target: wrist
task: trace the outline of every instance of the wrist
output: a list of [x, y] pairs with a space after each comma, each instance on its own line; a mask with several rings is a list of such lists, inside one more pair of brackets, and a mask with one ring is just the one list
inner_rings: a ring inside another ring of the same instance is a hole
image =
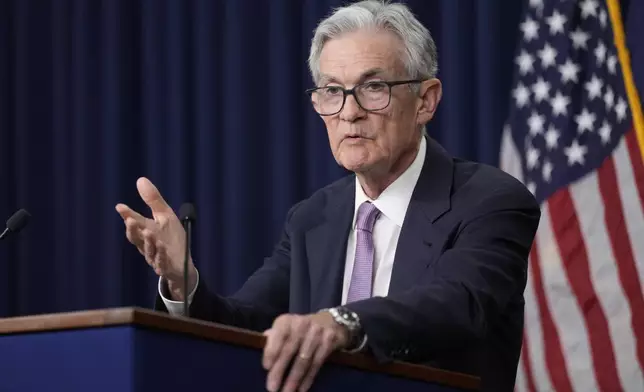
[[188, 287], [185, 287], [184, 282], [183, 275], [176, 277], [170, 278], [166, 278], [168, 290], [172, 300], [178, 301], [182, 301], [193, 291], [197, 284], [198, 277], [198, 273], [194, 264], [190, 261], [188, 272]]
[[334, 322], [334, 328], [335, 328], [337, 332], [336, 333], [339, 338], [340, 346], [340, 348], [345, 349], [346, 349], [351, 346], [352, 342], [352, 336], [351, 332], [346, 326], [339, 324], [336, 322]]

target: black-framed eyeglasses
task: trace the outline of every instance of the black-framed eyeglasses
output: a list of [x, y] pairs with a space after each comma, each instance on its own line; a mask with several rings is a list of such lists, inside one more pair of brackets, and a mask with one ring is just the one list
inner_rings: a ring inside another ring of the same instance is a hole
[[357, 85], [350, 89], [345, 89], [339, 86], [326, 86], [307, 89], [306, 92], [310, 97], [314, 108], [319, 115], [326, 116], [333, 115], [338, 113], [343, 109], [347, 95], [353, 95], [357, 103], [363, 110], [371, 112], [385, 109], [390, 104], [391, 98], [391, 88], [394, 86], [413, 83], [420, 83], [425, 80], [403, 80], [401, 81], [371, 81]]

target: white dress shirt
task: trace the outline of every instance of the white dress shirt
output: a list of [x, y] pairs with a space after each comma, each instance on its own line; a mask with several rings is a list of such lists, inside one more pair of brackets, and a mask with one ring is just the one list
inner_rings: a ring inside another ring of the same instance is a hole
[[[357, 210], [364, 201], [371, 201], [381, 213], [375, 223], [373, 231], [374, 247], [374, 280], [372, 286], [372, 296], [386, 296], [388, 292], [399, 235], [410, 201], [413, 192], [421, 172], [424, 163], [426, 152], [426, 141], [423, 136], [416, 158], [408, 168], [388, 187], [374, 200], [370, 199], [364, 192], [357, 178], [355, 184], [355, 199], [354, 216], [347, 244], [342, 297], [342, 305], [346, 302], [355, 256], [356, 239], [355, 224]], [[183, 302], [170, 300], [164, 296], [161, 287], [162, 280], [159, 279], [158, 289], [162, 299], [171, 315], [183, 315]], [[190, 303], [199, 283], [199, 276], [197, 276], [197, 284], [188, 298]]]
[[370, 199], [365, 193], [356, 176], [354, 217], [347, 244], [345, 267], [342, 297], [342, 304], [346, 303], [356, 251], [356, 232], [355, 228], [357, 211], [360, 205], [366, 201], [371, 201], [381, 213], [375, 223], [372, 234], [374, 242], [374, 263], [373, 267], [374, 277], [372, 285], [372, 296], [386, 296], [388, 292], [399, 236], [410, 200], [424, 163], [426, 151], [426, 141], [423, 136], [416, 158], [408, 168], [374, 200]]

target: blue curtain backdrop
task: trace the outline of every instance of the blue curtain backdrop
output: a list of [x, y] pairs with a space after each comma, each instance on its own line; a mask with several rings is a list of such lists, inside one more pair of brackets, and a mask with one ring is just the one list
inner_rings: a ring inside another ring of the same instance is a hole
[[[60, 0], [0, 0], [0, 218], [23, 206], [34, 215], [25, 232], [0, 243], [0, 317], [117, 306], [151, 306], [156, 292], [156, 277], [124, 235], [124, 227], [113, 206], [122, 201], [148, 214], [136, 191], [135, 182], [139, 176], [149, 176], [176, 210], [185, 200], [196, 203], [198, 214], [193, 249], [202, 278], [223, 294], [234, 292], [271, 250], [289, 206], [346, 173], [333, 161], [322, 121], [314, 113], [303, 91], [312, 85], [305, 63], [313, 28], [341, 0]], [[440, 76], [444, 84], [444, 98], [428, 132], [455, 155], [496, 165], [501, 132], [509, 104], [514, 50], [522, 5], [520, 1], [494, 0], [407, 1], [432, 32], [439, 48]]]

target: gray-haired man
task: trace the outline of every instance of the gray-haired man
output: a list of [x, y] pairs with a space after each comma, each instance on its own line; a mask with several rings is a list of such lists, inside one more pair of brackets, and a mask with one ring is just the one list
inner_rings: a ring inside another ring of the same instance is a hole
[[424, 132], [441, 99], [442, 87], [437, 77], [437, 51], [430, 35], [405, 6], [369, 0], [338, 9], [317, 27], [308, 61], [315, 85], [309, 92], [313, 106], [326, 124], [331, 149], [337, 162], [355, 174], [335, 182], [290, 208], [281, 238], [273, 253], [234, 296], [224, 298], [208, 290], [192, 263], [189, 287], [183, 287], [183, 228], [154, 185], [144, 178], [136, 183], [142, 197], [151, 208], [155, 219], [147, 219], [121, 203], [116, 208], [126, 222], [127, 238], [138, 247], [160, 278], [157, 308], [179, 315], [184, 296], [188, 293], [193, 316], [263, 332], [267, 335], [263, 364], [268, 371], [267, 388], [272, 391], [307, 390], [328, 354], [338, 349], [363, 350], [383, 361], [394, 359], [430, 364], [481, 376], [484, 390], [512, 391], [521, 346], [527, 259], [541, 213], [535, 199], [523, 185], [498, 169], [452, 158]]

